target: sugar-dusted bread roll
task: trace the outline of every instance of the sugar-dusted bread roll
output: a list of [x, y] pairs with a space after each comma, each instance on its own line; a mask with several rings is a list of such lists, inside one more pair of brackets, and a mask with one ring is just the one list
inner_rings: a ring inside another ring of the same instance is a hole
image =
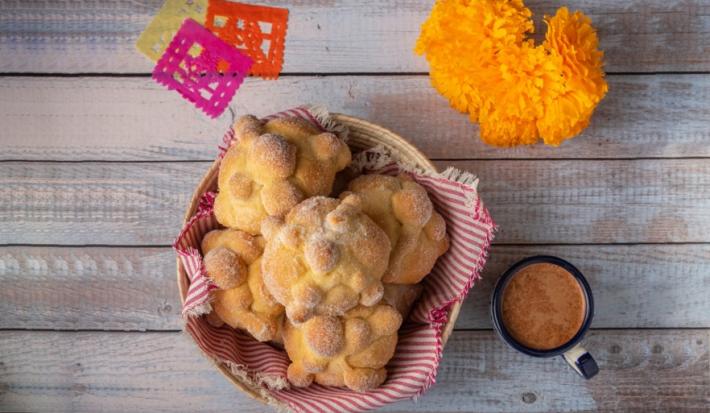
[[[213, 230], [206, 234], [202, 241], [201, 247], [204, 255], [204, 264], [208, 276], [217, 287], [212, 305], [215, 313], [222, 321], [234, 328], [244, 329], [261, 342], [278, 339], [284, 308], [273, 299], [264, 284], [260, 268], [264, 242], [263, 238], [233, 229]], [[210, 321], [215, 324], [214, 316]]]
[[390, 253], [390, 242], [383, 230], [361, 211], [359, 196], [353, 195], [342, 200], [323, 197], [310, 198], [297, 205], [283, 220], [271, 217], [263, 222], [262, 231], [268, 241], [262, 261], [262, 269], [266, 286], [277, 301], [285, 306], [288, 318], [295, 323], [304, 322], [316, 314], [339, 316], [359, 304], [371, 306], [379, 302], [383, 295], [383, 286], [380, 280], [387, 267]]
[[438, 257], [444, 254], [450, 246], [443, 217], [435, 211], [425, 189], [406, 175], [396, 177], [381, 175], [363, 175], [351, 181], [348, 187], [350, 192], [345, 192], [342, 197], [352, 193], [359, 195], [362, 200], [362, 209], [370, 217], [387, 233], [392, 245], [392, 251], [388, 268], [383, 278], [383, 282], [397, 284], [416, 284], [431, 271]]
[[285, 348], [292, 362], [287, 371], [287, 377], [294, 386], [303, 387], [310, 385], [314, 381], [319, 384], [333, 386], [345, 386], [353, 390], [361, 392], [373, 389], [383, 383], [387, 374], [384, 367], [394, 354], [397, 341], [397, 333], [403, 319], [398, 311], [388, 305], [379, 304], [371, 307], [358, 306], [348, 312], [342, 317], [318, 315], [297, 326], [288, 321], [285, 322], [283, 339]]
[[420, 284], [384, 284], [384, 293], [382, 303], [387, 304], [393, 307], [401, 314], [403, 319], [406, 319], [414, 303], [419, 297], [423, 290], [423, 286]]
[[331, 192], [335, 174], [346, 167], [352, 158], [348, 145], [332, 133], [320, 132], [307, 122], [297, 118], [273, 119], [265, 123], [248, 114], [240, 119], [233, 125], [237, 141], [230, 147], [221, 163], [218, 179], [219, 192], [215, 201], [214, 210], [217, 220], [226, 227], [235, 228], [254, 234], [259, 234], [261, 221], [268, 216], [282, 217], [294, 206], [308, 197], [319, 195], [327, 195]]

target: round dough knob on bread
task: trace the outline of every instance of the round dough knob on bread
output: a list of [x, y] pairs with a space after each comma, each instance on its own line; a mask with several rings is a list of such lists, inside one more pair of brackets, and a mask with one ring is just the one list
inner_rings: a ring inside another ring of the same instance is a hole
[[359, 304], [370, 306], [380, 301], [383, 295], [383, 287], [380, 279], [387, 268], [391, 248], [389, 239], [383, 230], [361, 211], [361, 201], [354, 195], [341, 200], [323, 197], [312, 197], [302, 202], [290, 211], [283, 220], [272, 217], [264, 221], [262, 231], [267, 241], [262, 262], [262, 270], [266, 286], [277, 301], [285, 306], [288, 318], [295, 323], [301, 323], [316, 315], [339, 316]]
[[202, 241], [201, 247], [204, 255], [204, 264], [207, 275], [219, 289], [214, 292], [213, 311], [210, 321], [215, 324], [214, 315], [232, 327], [246, 330], [259, 341], [275, 340], [280, 330], [280, 324], [283, 317], [284, 308], [274, 300], [264, 284], [261, 272], [261, 259], [264, 243], [264, 238], [233, 229], [213, 230], [206, 234]]
[[362, 210], [386, 232], [392, 244], [392, 251], [388, 268], [382, 279], [384, 283], [401, 284], [416, 284], [431, 271], [437, 259], [447, 251], [449, 246], [449, 239], [446, 233], [446, 225], [442, 216], [435, 211], [425, 189], [408, 176], [403, 174], [396, 177], [372, 174], [360, 176], [351, 181], [348, 187], [349, 191], [340, 196], [347, 196], [351, 193], [359, 195], [362, 202]]
[[236, 141], [228, 150], [221, 162], [218, 178], [218, 193], [214, 206], [214, 212], [217, 219], [224, 226], [238, 229], [254, 234], [259, 234], [261, 223], [268, 216], [282, 217], [297, 204], [308, 197], [329, 194], [332, 189], [336, 173], [345, 168], [350, 161], [351, 155], [349, 148], [341, 139], [331, 133], [321, 132], [305, 120], [297, 118], [280, 118], [263, 122], [250, 114], [239, 119], [234, 126]]
[[386, 377], [385, 366], [393, 356], [396, 348], [398, 330], [402, 322], [402, 318], [398, 311], [388, 305], [379, 304], [371, 307], [358, 306], [345, 313], [342, 317], [317, 315], [298, 325], [285, 320], [283, 337], [285, 348], [292, 362], [287, 371], [287, 377], [294, 386], [305, 387], [314, 382], [324, 385], [337, 386], [344, 386], [359, 392], [371, 390], [383, 383]]

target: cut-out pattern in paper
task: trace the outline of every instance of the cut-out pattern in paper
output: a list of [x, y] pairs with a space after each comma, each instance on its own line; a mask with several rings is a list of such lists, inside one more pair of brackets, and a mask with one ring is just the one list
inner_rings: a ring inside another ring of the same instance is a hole
[[244, 4], [222, 0], [209, 0], [205, 26], [219, 37], [251, 57], [255, 61], [250, 73], [268, 79], [277, 78], [283, 65], [284, 43], [287, 29], [288, 9]]
[[251, 67], [252, 62], [250, 58], [215, 36], [194, 20], [187, 19], [173, 38], [165, 52], [158, 62], [153, 72], [153, 78], [159, 83], [165, 85], [168, 89], [176, 90], [212, 118], [216, 117], [223, 113]]
[[137, 41], [136, 45], [137, 49], [147, 57], [153, 61], [158, 61], [167, 47], [171, 40], [186, 18], [190, 18], [200, 23], [204, 23], [207, 6], [207, 0], [166, 0], [158, 12], [153, 19], [141, 34]]

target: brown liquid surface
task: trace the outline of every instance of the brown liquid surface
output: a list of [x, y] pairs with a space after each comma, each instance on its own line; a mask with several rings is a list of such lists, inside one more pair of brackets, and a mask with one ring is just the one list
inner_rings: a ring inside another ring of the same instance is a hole
[[530, 264], [519, 271], [511, 278], [503, 293], [502, 308], [502, 320], [507, 330], [514, 339], [524, 346], [538, 350], [548, 350], [556, 348], [568, 342], [580, 329], [584, 321], [586, 309], [585, 297], [582, 288], [573, 276], [563, 268], [549, 263]]

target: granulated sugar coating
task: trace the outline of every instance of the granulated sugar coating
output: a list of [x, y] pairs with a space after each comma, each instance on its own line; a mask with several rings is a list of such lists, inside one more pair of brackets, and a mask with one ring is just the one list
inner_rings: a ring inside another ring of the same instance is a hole
[[586, 309], [586, 301], [581, 287], [574, 277], [562, 267], [548, 263], [538, 263], [526, 266], [514, 275], [503, 292], [502, 317], [505, 327], [512, 337], [521, 344], [534, 350], [550, 350], [561, 346], [571, 340], [580, 329], [584, 321]]

